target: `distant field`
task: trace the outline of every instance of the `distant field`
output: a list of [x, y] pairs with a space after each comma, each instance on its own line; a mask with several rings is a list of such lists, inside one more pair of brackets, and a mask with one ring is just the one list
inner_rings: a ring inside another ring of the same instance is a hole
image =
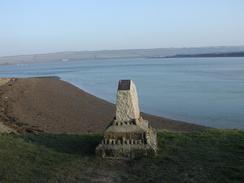
[[20, 183], [37, 182], [41, 183], [48, 182], [68, 183], [83, 182], [182, 182], [244, 182], [244, 131], [232, 130], [208, 130], [203, 132], [181, 133], [167, 132], [165, 131], [158, 133], [159, 148], [159, 152], [157, 157], [150, 159], [144, 158], [131, 161], [105, 160], [95, 157], [94, 153], [94, 149], [101, 139], [102, 135], [73, 135], [63, 134], [59, 135], [49, 134], [41, 134], [37, 135], [31, 134], [18, 135], [4, 134], [0, 135], [0, 183]]

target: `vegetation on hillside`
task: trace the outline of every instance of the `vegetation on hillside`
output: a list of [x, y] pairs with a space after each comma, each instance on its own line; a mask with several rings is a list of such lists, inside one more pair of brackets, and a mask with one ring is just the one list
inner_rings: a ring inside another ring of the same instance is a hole
[[96, 146], [100, 141], [103, 136], [94, 134], [88, 135], [48, 134], [40, 134], [36, 135], [32, 134], [16, 135], [4, 134], [0, 135], [0, 183], [26, 183], [30, 182], [41, 183], [47, 182], [51, 183], [100, 182], [199, 182], [244, 182], [244, 131], [232, 130], [207, 130], [207, 131], [191, 133], [177, 133], [164, 131], [158, 133], [159, 152], [157, 157], [151, 158], [136, 159], [131, 161], [119, 160], [112, 160], [96, 158], [94, 152]]

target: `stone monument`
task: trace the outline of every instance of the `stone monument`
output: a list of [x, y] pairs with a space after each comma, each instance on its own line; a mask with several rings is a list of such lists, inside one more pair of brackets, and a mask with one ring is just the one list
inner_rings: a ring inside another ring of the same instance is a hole
[[116, 104], [116, 116], [109, 126], [106, 129], [104, 133], [104, 137], [101, 143], [97, 146], [96, 150], [96, 154], [101, 157], [106, 158], [126, 158], [130, 159], [143, 156], [152, 156], [156, 154], [157, 148], [157, 135], [155, 130], [149, 125], [148, 121], [143, 119], [140, 115], [137, 92], [136, 87], [132, 80], [120, 80], [118, 86]]

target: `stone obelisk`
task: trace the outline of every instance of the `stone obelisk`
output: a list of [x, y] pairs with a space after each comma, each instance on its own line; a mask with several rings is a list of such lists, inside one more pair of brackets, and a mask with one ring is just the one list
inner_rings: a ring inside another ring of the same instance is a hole
[[137, 91], [134, 82], [131, 80], [120, 80], [118, 86], [116, 104], [116, 116], [112, 122], [107, 128], [104, 133], [104, 137], [102, 141], [96, 149], [96, 154], [101, 157], [108, 158], [131, 158], [143, 156], [151, 156], [156, 154], [157, 148], [157, 138], [156, 131], [149, 125], [148, 121], [143, 119], [140, 114]]

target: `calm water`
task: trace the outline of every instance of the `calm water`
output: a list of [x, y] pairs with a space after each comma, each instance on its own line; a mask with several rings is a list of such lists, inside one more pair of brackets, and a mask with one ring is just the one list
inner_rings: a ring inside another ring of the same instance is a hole
[[117, 87], [117, 83], [119, 79], [134, 79], [139, 93], [141, 109], [147, 112], [175, 119], [185, 120], [195, 123], [213, 127], [226, 128], [240, 128], [244, 129], [244, 58], [178, 58], [176, 59], [141, 59], [93, 60], [43, 64], [38, 64], [7, 66], [0, 66], [0, 77], [19, 77], [42, 76], [59, 76], [64, 80], [68, 81], [85, 90], [100, 97], [113, 102], [115, 101], [115, 94]]

